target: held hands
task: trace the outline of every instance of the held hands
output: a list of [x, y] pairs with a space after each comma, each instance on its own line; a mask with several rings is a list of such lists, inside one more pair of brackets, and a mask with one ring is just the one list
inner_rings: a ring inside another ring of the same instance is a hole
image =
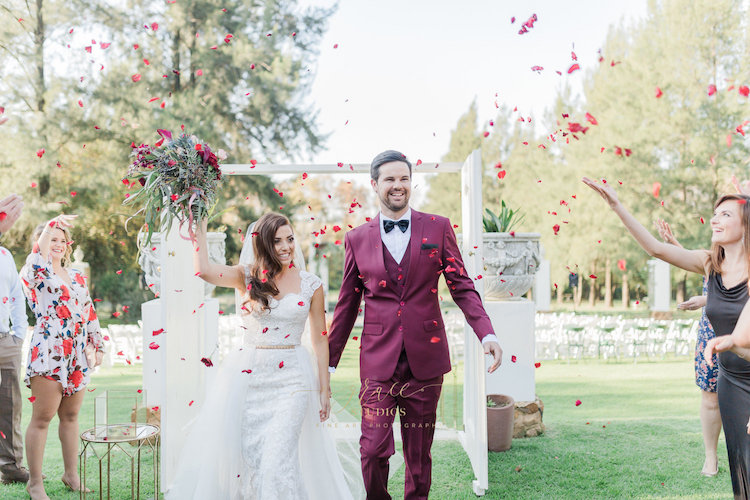
[[12, 194], [0, 200], [0, 214], [4, 214], [4, 216], [0, 215], [0, 233], [4, 233], [9, 230], [20, 216], [24, 205], [21, 197], [16, 194]]
[[502, 356], [503, 352], [500, 346], [497, 342], [493, 341], [489, 341], [484, 344], [484, 350], [485, 354], [491, 354], [495, 360], [488, 370], [488, 374], [494, 372], [500, 365], [502, 361]]
[[604, 180], [600, 183], [586, 177], [582, 178], [583, 183], [590, 187], [600, 195], [609, 205], [613, 209], [619, 204], [619, 200], [614, 189]]
[[681, 310], [696, 310], [705, 307], [707, 300], [707, 296], [703, 295], [698, 296], [694, 296], [687, 300], [677, 305], [677, 308]]

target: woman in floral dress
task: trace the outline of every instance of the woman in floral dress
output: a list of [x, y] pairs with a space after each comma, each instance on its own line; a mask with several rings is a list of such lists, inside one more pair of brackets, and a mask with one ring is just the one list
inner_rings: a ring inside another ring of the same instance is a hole
[[59, 434], [62, 447], [64, 470], [61, 480], [69, 488], [76, 491], [80, 489], [80, 478], [78, 474], [78, 416], [89, 379], [91, 369], [101, 364], [103, 353], [102, 336], [96, 314], [83, 275], [68, 267], [72, 250], [72, 240], [68, 229], [75, 215], [61, 215], [36, 228], [32, 239], [33, 249], [20, 273], [26, 297], [36, 319], [33, 335], [31, 340], [25, 381], [32, 393], [33, 413], [26, 434], [26, 450], [30, 473], [27, 490], [32, 499], [48, 500], [42, 480], [42, 462], [49, 424], [56, 413], [59, 418]]

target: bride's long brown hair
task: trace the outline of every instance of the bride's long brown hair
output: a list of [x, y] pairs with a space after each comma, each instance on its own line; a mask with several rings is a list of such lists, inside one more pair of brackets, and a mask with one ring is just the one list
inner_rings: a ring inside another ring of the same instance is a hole
[[250, 302], [260, 303], [263, 310], [269, 310], [269, 298], [279, 294], [275, 279], [284, 267], [277, 257], [274, 242], [278, 229], [286, 225], [292, 226], [287, 217], [278, 213], [271, 212], [264, 215], [255, 223], [253, 234], [244, 236], [253, 238], [252, 242], [254, 254], [254, 261], [250, 268], [250, 275], [243, 307], [247, 312], [251, 309], [246, 305]]

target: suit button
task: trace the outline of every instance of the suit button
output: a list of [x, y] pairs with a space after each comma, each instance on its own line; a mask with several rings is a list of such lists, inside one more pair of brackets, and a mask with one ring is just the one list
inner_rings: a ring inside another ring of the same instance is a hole
[[400, 307], [401, 306], [403, 307], [405, 304], [404, 300], [403, 302], [402, 300], [400, 303]]
[[399, 331], [402, 331], [403, 330], [403, 326], [399, 326]]

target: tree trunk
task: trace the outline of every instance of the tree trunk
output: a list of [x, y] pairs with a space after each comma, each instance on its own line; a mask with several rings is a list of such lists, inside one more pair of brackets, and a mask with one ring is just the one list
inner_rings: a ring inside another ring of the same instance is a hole
[[561, 306], [563, 303], [563, 286], [558, 285], [556, 288], [556, 303]]
[[181, 90], [180, 69], [180, 33], [179, 28], [175, 34], [173, 41], [173, 57], [175, 81], [174, 90], [175, 92], [179, 92]]
[[607, 258], [605, 265], [605, 297], [604, 295], [605, 306], [608, 308], [612, 308], [613, 304], [612, 289], [612, 278], [611, 259]]
[[[589, 278], [589, 306], [594, 308], [596, 301], [597, 290], [596, 287], [596, 278]], [[596, 275], [596, 262], [593, 262], [591, 268], [591, 275]]]
[[35, 62], [37, 73], [36, 78], [35, 91], [37, 111], [43, 113], [45, 106], [44, 52], [45, 32], [45, 27], [43, 17], [43, 0], [36, 0], [36, 27], [34, 35], [35, 51]]
[[628, 277], [626, 273], [623, 273], [622, 282], [622, 306], [624, 309], [628, 309], [630, 304], [629, 299], [629, 292]]
[[683, 274], [682, 279], [678, 283], [676, 293], [676, 300], [678, 304], [686, 300], [687, 290], [687, 274]]

